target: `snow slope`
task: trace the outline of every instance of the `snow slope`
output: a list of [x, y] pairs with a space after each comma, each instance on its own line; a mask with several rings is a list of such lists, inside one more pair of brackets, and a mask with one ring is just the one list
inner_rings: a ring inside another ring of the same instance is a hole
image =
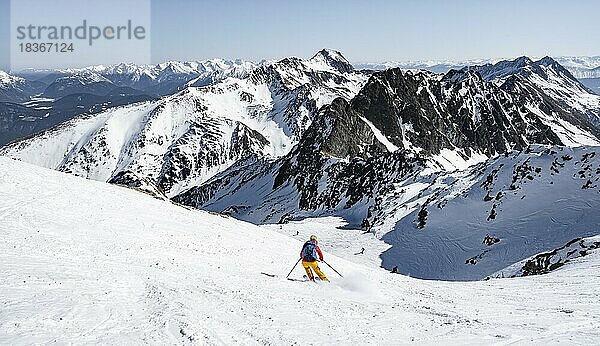
[[393, 188], [383, 198], [370, 222], [377, 237], [392, 246], [381, 255], [383, 266], [390, 269], [396, 266], [401, 273], [428, 279], [463, 280], [475, 280], [484, 278], [512, 264], [541, 252], [557, 248], [576, 238], [600, 235], [600, 215], [596, 211], [600, 206], [600, 166], [598, 147], [585, 147], [575, 148], [531, 146], [527, 151], [499, 157], [466, 170], [446, 174], [420, 172], [406, 176], [404, 181], [395, 183]]
[[[189, 204], [209, 200], [201, 208], [226, 213], [254, 223], [282, 223], [281, 232], [293, 236], [298, 230], [305, 236], [317, 229], [326, 229], [336, 244], [335, 253], [353, 260], [363, 246], [368, 250], [364, 257], [371, 264], [380, 265], [391, 271], [395, 266], [399, 273], [427, 279], [460, 280], [479, 280], [530, 256], [562, 246], [573, 239], [600, 234], [600, 215], [594, 211], [600, 206], [600, 164], [598, 147], [556, 147], [531, 145], [523, 151], [515, 151], [493, 158], [469, 168], [452, 172], [417, 165], [412, 168], [395, 156], [388, 156], [382, 161], [354, 161], [336, 170], [341, 163], [326, 162], [325, 175], [317, 179], [314, 188], [302, 190], [291, 183], [273, 187], [279, 167], [275, 163], [265, 170], [256, 169], [256, 165], [241, 166], [193, 195], [185, 195]], [[348, 226], [335, 221], [328, 222], [334, 226], [323, 228], [302, 219], [337, 215], [344, 219]], [[303, 171], [297, 175], [305, 179], [313, 173]]]
[[320, 244], [323, 250], [334, 255], [359, 264], [373, 268], [381, 268], [381, 260], [380, 255], [392, 246], [378, 239], [373, 233], [366, 233], [358, 227], [354, 227], [341, 217], [328, 216], [328, 217], [305, 218], [301, 220], [291, 221], [281, 224], [262, 224], [260, 227], [280, 233], [302, 241], [309, 238], [312, 234], [319, 234], [328, 240]]
[[[205, 212], [188, 210], [128, 189], [83, 179], [0, 157], [0, 305], [0, 344], [91, 343], [114, 344], [267, 344], [271, 345], [308, 344], [396, 344], [444, 342], [458, 344], [556, 343], [563, 342], [592, 344], [600, 342], [600, 302], [597, 284], [599, 276], [600, 258], [588, 256], [589, 260], [545, 276], [471, 283], [422, 281], [356, 265], [326, 254], [326, 259], [348, 277], [340, 280], [324, 267], [333, 280], [332, 284], [315, 284], [268, 277], [260, 272], [284, 275], [295, 261], [300, 243], [288, 237], [233, 219]], [[300, 277], [298, 269], [292, 277]], [[327, 243], [325, 234], [320, 241]]]
[[600, 235], [588, 238], [577, 238], [570, 241], [561, 247], [548, 252], [541, 253], [516, 263], [504, 269], [493, 274], [491, 277], [497, 278], [514, 277], [546, 274], [564, 266], [570, 266], [574, 262], [582, 261], [584, 257], [591, 255], [597, 256], [597, 252], [600, 247]]

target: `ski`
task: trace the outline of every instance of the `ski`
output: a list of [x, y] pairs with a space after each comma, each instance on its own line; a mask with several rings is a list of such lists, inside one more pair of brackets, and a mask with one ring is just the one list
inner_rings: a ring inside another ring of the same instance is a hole
[[[290, 278], [285, 278], [290, 281], [303, 282], [312, 281], [307, 278], [300, 279]], [[272, 278], [281, 278], [281, 276], [274, 274], [267, 273], [263, 272], [259, 273], [261, 274]]]

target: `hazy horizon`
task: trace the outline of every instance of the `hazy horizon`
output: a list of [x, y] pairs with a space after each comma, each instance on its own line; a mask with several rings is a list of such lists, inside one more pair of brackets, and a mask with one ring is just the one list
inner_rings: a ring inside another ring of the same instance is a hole
[[[356, 61], [348, 60], [344, 52], [333, 48], [326, 47], [325, 49], [335, 50], [341, 53], [351, 64], [356, 65], [364, 64], [407, 63], [456, 64], [471, 62], [475, 63], [479, 62], [484, 63], [491, 62], [493, 63], [504, 60], [514, 60], [522, 56], [504, 57], [493, 57], [487, 58], [485, 57], [469, 59], [432, 59], [410, 60], [390, 60]], [[11, 71], [17, 73], [29, 70], [36, 70], [40, 71], [47, 70], [74, 69], [78, 69], [96, 66], [109, 66], [115, 64], [99, 64], [95, 65], [69, 66], [59, 68], [27, 68]], [[147, 65], [153, 66], [162, 63], [173, 62], [192, 62], [216, 59], [231, 60], [240, 60], [239, 58], [233, 59], [227, 59], [216, 56], [211, 58], [201, 59], [179, 60], [168, 60], [153, 62]], [[562, 56], [550, 56], [555, 59], [564, 58], [596, 58], [600, 59], [600, 55], [589, 56], [587, 55], [564, 55]], [[240, 59], [242, 60], [257, 63], [264, 61], [276, 61], [285, 57], [276, 58], [266, 58], [256, 60]], [[308, 59], [315, 55], [318, 51], [314, 51], [307, 55], [301, 56], [290, 55], [286, 57], [297, 57], [304, 59]], [[534, 61], [541, 59], [544, 56], [526, 56]], [[130, 64], [137, 64], [124, 61], [119, 63]]]

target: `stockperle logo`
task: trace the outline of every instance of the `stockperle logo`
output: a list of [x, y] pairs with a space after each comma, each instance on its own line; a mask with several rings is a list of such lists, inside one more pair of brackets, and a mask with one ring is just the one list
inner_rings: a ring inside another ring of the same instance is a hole
[[150, 63], [151, 46], [150, 41], [151, 18], [150, 13], [151, 7], [150, 0], [130, 0], [126, 1], [108, 0], [85, 1], [67, 0], [48, 1], [44, 0], [11, 0], [11, 70], [18, 70], [33, 68], [53, 68], [76, 67], [126, 62], [145, 64]]

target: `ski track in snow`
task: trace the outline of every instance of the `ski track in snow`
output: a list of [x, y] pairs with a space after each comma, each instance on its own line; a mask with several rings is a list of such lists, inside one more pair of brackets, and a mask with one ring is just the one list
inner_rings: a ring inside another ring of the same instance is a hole
[[[553, 273], [543, 276], [475, 282], [450, 282], [418, 280], [346, 261], [329, 253], [323, 240], [326, 260], [347, 277], [339, 278], [326, 266], [322, 267], [332, 280], [332, 284], [300, 283], [283, 279], [296, 260], [301, 243], [289, 237], [254, 225], [211, 213], [189, 210], [128, 189], [82, 179], [0, 157], [0, 344], [96, 343], [109, 344], [260, 344], [264, 345], [317, 344], [404, 344], [413, 342], [454, 344], [569, 343], [600, 344], [600, 295], [598, 291], [600, 255], [593, 253]], [[302, 270], [297, 267], [292, 277], [300, 277]], [[264, 276], [261, 272], [276, 274], [279, 278]]]

